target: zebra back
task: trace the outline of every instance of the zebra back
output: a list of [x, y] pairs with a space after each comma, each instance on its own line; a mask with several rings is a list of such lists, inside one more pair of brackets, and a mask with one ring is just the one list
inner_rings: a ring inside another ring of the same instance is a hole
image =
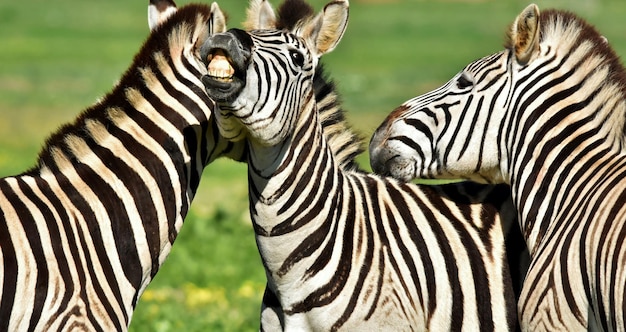
[[[258, 245], [268, 278], [264, 303], [272, 308], [262, 313], [262, 330], [390, 330], [429, 329], [506, 330], [515, 328], [515, 301], [505, 255], [505, 241], [501, 227], [515, 216], [510, 212], [510, 196], [484, 193], [509, 193], [506, 187], [464, 185], [468, 196], [461, 190], [462, 184], [439, 188], [411, 185], [341, 167], [327, 141], [320, 122], [313, 86], [318, 56], [335, 48], [347, 21], [347, 1], [330, 2], [317, 16], [295, 21], [293, 30], [265, 29], [246, 31], [233, 29], [209, 38], [203, 46], [209, 68], [230, 66], [234, 75], [227, 79], [209, 74], [203, 78], [207, 91], [218, 103], [220, 111], [216, 116], [220, 133], [233, 140], [245, 139], [249, 148], [248, 169], [250, 208]], [[219, 53], [229, 60], [227, 64], [217, 61]]]
[[508, 31], [505, 50], [472, 62], [442, 87], [407, 101], [390, 114], [373, 136], [370, 146], [373, 169], [406, 180], [416, 177], [459, 177], [485, 182], [510, 184], [522, 231], [531, 254], [531, 265], [522, 290], [519, 308], [522, 328], [528, 330], [625, 330], [626, 326], [623, 285], [626, 278], [626, 270], [621, 262], [626, 254], [626, 249], [622, 244], [626, 239], [626, 217], [624, 193], [626, 168], [625, 134], [626, 122], [626, 71], [608, 41], [592, 25], [571, 12], [556, 10], [539, 11], [537, 5], [530, 5], [517, 16]]

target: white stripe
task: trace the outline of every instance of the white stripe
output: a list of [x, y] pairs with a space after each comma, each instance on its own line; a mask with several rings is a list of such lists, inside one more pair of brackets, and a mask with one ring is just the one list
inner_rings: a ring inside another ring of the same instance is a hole
[[[51, 154], [59, 169], [85, 201], [89, 205], [98, 220], [86, 220], [79, 210], [75, 209], [67, 212], [77, 218], [73, 220], [74, 236], [78, 239], [79, 235], [78, 226], [80, 226], [87, 247], [77, 247], [85, 272], [92, 268], [96, 275], [96, 280], [88, 280], [86, 284], [82, 285], [76, 282], [74, 286], [80, 291], [80, 287], [84, 287], [91, 299], [98, 299], [92, 286], [95, 282], [102, 286], [107, 298], [113, 299], [114, 295], [109, 287], [101, 267], [87, 224], [97, 223], [101, 233], [103, 244], [107, 250], [107, 255], [113, 271], [117, 273], [116, 280], [119, 287], [121, 294], [134, 294], [135, 290], [125, 277], [119, 256], [115, 246], [115, 241], [111, 227], [111, 221], [99, 199], [92, 189], [81, 179], [73, 165], [66, 155], [56, 148], [52, 148]], [[76, 140], [82, 140], [74, 136], [66, 138], [67, 145], [75, 149]], [[95, 301], [89, 304], [91, 312], [105, 312], [103, 308], [93, 309], [101, 301]], [[85, 255], [89, 255], [93, 266], [87, 267]], [[66, 195], [59, 190], [61, 201], [69, 201]], [[118, 317], [124, 317], [119, 308], [113, 307]], [[102, 275], [102, 280], [97, 277]], [[77, 246], [81, 244], [77, 242]]]

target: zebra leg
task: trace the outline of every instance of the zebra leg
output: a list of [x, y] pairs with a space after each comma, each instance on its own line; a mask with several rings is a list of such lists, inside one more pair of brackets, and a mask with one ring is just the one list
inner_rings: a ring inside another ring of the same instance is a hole
[[260, 331], [284, 331], [284, 314], [278, 298], [275, 294], [269, 287], [267, 284], [266, 286], [262, 302], [261, 315], [261, 322]]

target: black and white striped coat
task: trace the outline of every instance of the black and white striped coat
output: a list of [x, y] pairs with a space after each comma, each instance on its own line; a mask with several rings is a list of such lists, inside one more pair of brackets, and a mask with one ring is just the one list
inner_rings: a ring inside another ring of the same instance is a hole
[[[225, 30], [224, 19], [217, 6], [186, 6], [177, 11], [174, 2], [153, 0], [148, 8], [150, 29], [158, 29], [148, 40], [119, 84], [102, 101], [86, 110], [73, 124], [69, 124], [51, 136], [40, 156], [37, 167], [21, 175], [0, 180], [1, 197], [11, 202], [0, 207], [6, 231], [0, 244], [3, 254], [3, 269], [22, 271], [22, 261], [32, 265], [30, 279], [6, 273], [8, 279], [3, 281], [1, 324], [3, 329], [54, 330], [82, 329], [95, 330], [126, 330], [137, 300], [162, 263], [179, 231], [205, 165], [223, 155], [239, 161], [245, 158], [245, 146], [222, 140], [212, 118], [213, 103], [203, 90], [198, 77], [207, 70], [198, 60], [197, 48], [209, 32]], [[354, 156], [362, 151], [361, 144], [347, 128], [333, 85], [320, 72], [315, 79], [315, 90], [325, 135], [343, 167], [354, 168]], [[144, 267], [130, 265], [141, 257], [155, 257]], [[16, 235], [30, 242], [18, 247], [14, 240]], [[35, 282], [32, 293], [24, 292], [25, 284]], [[4, 262], [4, 257], [15, 257], [15, 261]], [[128, 278], [133, 278], [140, 288], [133, 286]], [[20, 223], [37, 225], [28, 228]], [[57, 196], [67, 201], [54, 201]], [[57, 185], [51, 186], [49, 181], [57, 181]], [[135, 236], [146, 239], [137, 242]], [[66, 177], [71, 171], [75, 178]], [[20, 265], [17, 269], [8, 264]], [[122, 253], [116, 248], [125, 248]]]
[[[264, 28], [251, 31], [234, 30], [211, 37], [203, 47], [208, 58], [225, 51], [235, 74], [226, 85], [222, 78], [208, 76], [203, 79], [208, 92], [220, 105], [216, 118], [222, 135], [233, 140], [245, 140], [248, 147], [250, 209], [258, 245], [268, 278], [262, 322], [262, 330], [313, 330], [317, 331], [350, 330], [507, 330], [515, 328], [515, 303], [506, 259], [503, 226], [514, 222], [508, 188], [476, 185], [467, 183], [433, 188], [407, 184], [341, 167], [323, 134], [312, 84], [318, 56], [331, 50], [342, 35], [347, 19], [348, 3], [344, 1], [331, 2], [318, 16], [290, 17], [300, 9], [309, 14], [311, 9], [300, 1], [286, 1], [288, 10], [278, 10], [282, 21], [268, 25], [251, 25]], [[265, 12], [254, 18], [260, 22], [270, 22], [272, 10], [258, 10], [267, 2], [254, 0], [252, 13]]]
[[204, 91], [199, 77], [207, 71], [198, 56], [198, 47], [211, 33], [225, 30], [225, 19], [218, 6], [190, 5], [176, 10], [169, 1], [152, 1], [149, 20], [153, 31], [118, 84], [100, 101], [87, 109], [73, 122], [62, 127], [48, 139], [39, 156], [36, 166], [21, 175], [0, 178], [0, 330], [19, 331], [87, 330], [100, 331], [126, 330], [138, 299], [167, 256], [182, 224], [199, 182], [203, 167], [215, 158], [226, 153], [241, 154], [241, 151], [230, 151], [235, 145], [222, 141], [210, 120], [213, 104]]
[[622, 331], [626, 329], [626, 245], [626, 199], [624, 195], [626, 168], [626, 71], [606, 39], [587, 22], [570, 12], [551, 10], [540, 12], [535, 5], [530, 5], [511, 24], [506, 50], [474, 61], [444, 86], [406, 102], [390, 115], [373, 137], [370, 147], [373, 168], [406, 180], [415, 177], [462, 177], [484, 182], [510, 184], [522, 231], [531, 254], [531, 265], [522, 289], [519, 306], [521, 328], [528, 331]]

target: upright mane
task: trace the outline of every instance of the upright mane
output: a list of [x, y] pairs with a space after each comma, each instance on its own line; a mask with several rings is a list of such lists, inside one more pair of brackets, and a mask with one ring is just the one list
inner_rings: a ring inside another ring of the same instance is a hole
[[277, 17], [276, 28], [280, 30], [292, 30], [296, 27], [298, 23], [308, 19], [312, 18], [315, 13], [314, 9], [307, 3], [301, 0], [287, 0], [282, 3], [279, 7], [277, 11]]
[[[197, 4], [191, 4], [178, 9], [177, 13], [162, 23], [150, 34], [131, 64], [113, 89], [96, 103], [88, 107], [71, 123], [66, 124], [50, 135], [38, 156], [38, 164], [29, 170], [25, 174], [37, 173], [42, 166], [51, 158], [51, 149], [55, 147], [60, 149], [69, 155], [73, 155], [65, 143], [66, 135], [73, 133], [79, 134], [85, 125], [85, 121], [89, 119], [97, 119], [107, 124], [109, 115], [105, 109], [114, 106], [123, 107], [128, 104], [125, 88], [131, 86], [141, 86], [145, 85], [141, 76], [137, 71], [148, 64], [155, 62], [154, 51], [158, 49], [166, 50], [168, 45], [179, 43], [183, 45], [192, 33], [196, 22], [201, 19], [208, 20], [212, 15], [210, 6]], [[198, 96], [206, 96], [205, 92], [199, 87], [190, 87]], [[183, 103], [188, 97], [181, 93], [177, 93]], [[165, 58], [169, 59], [169, 54], [163, 54]], [[175, 66], [171, 62], [169, 66]], [[197, 73], [198, 78], [202, 75]]]
[[[584, 47], [584, 55], [581, 59], [580, 63], [592, 60], [596, 67], [601, 68], [607, 68], [608, 76], [604, 84], [608, 86], [613, 85], [616, 92], [622, 95], [621, 100], [626, 100], [626, 70], [623, 65], [620, 58], [612, 47], [607, 39], [591, 24], [584, 19], [572, 12], [568, 11], [552, 9], [541, 11], [540, 18], [540, 44], [547, 42], [551, 47], [564, 48], [568, 50], [581, 47]], [[505, 46], [508, 50], [513, 48], [513, 42], [510, 33], [511, 29], [507, 29], [507, 35], [505, 41]], [[626, 121], [621, 120], [625, 125], [621, 133], [626, 136]], [[626, 119], [626, 112], [620, 116]], [[567, 52], [557, 53], [561, 56]]]
[[336, 160], [343, 169], [356, 171], [361, 169], [355, 161], [356, 156], [360, 155], [364, 151], [363, 138], [351, 128], [345, 116], [345, 111], [342, 107], [340, 97], [333, 82], [326, 75], [322, 63], [318, 64], [313, 82], [319, 117], [324, 136]]

